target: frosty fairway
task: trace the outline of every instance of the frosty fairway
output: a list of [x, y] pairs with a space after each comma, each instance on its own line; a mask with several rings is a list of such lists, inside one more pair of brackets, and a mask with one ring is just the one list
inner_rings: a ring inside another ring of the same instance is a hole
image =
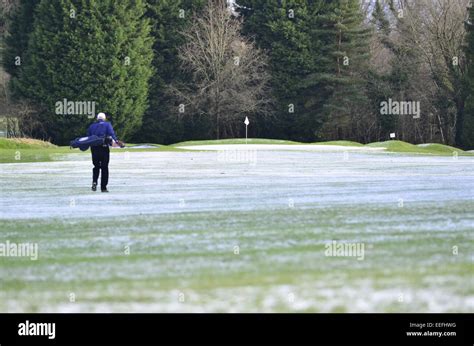
[[[0, 165], [2, 184], [1, 242], [37, 243], [40, 256], [36, 262], [26, 258], [0, 257], [0, 311], [124, 311], [368, 311], [432, 311], [472, 311], [474, 304], [471, 251], [474, 206], [473, 197], [473, 158], [429, 157], [376, 153], [259, 151], [251, 162], [231, 160], [216, 152], [113, 152], [111, 160], [110, 195], [90, 192], [90, 160]], [[326, 244], [339, 243], [364, 245], [364, 256], [346, 256], [343, 252], [326, 255]], [[147, 162], [143, 167], [135, 168], [138, 161]]]

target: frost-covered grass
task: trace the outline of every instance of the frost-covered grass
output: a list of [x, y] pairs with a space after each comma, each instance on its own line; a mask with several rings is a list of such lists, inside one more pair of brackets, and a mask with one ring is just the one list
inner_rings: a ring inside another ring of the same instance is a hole
[[17, 163], [40, 162], [45, 162], [66, 159], [66, 155], [74, 154], [72, 157], [79, 155], [79, 156], [83, 156], [84, 154], [78, 150], [74, 151], [70, 150], [69, 147], [54, 147], [50, 148], [26, 148], [4, 149], [0, 149], [0, 163]]
[[[258, 152], [251, 162], [211, 152], [114, 152], [112, 152], [110, 194], [89, 191], [91, 165], [88, 158], [67, 161], [0, 165], [1, 191], [0, 242], [39, 243], [39, 260], [0, 257], [0, 311], [151, 311], [157, 312], [206, 311], [305, 311], [472, 312], [474, 308], [474, 291], [472, 271], [474, 160], [470, 157], [429, 157], [378, 153], [288, 152]], [[333, 241], [365, 244], [364, 259], [325, 256], [325, 245]], [[76, 302], [69, 301], [72, 293]]]

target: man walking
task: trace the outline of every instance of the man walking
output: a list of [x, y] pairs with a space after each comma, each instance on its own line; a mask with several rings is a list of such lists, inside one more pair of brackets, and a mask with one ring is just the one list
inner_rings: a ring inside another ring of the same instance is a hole
[[106, 115], [100, 112], [97, 116], [97, 121], [89, 126], [87, 133], [87, 136], [95, 135], [102, 138], [105, 138], [103, 146], [92, 146], [91, 149], [93, 165], [94, 165], [93, 172], [93, 176], [92, 191], [96, 191], [99, 174], [101, 171], [101, 192], [108, 192], [107, 187], [109, 175], [108, 164], [109, 164], [110, 152], [109, 145], [111, 145], [113, 140], [123, 147], [123, 143], [118, 140], [112, 126], [109, 122], [106, 122]]

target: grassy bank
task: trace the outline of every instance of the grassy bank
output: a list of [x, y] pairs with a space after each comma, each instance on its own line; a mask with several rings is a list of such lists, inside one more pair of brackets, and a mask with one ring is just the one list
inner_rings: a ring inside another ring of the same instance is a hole
[[[39, 140], [23, 138], [0, 138], [0, 163], [16, 163], [39, 162], [59, 161], [63, 160], [80, 159], [86, 155], [90, 155], [90, 150], [83, 152], [78, 149], [72, 149], [68, 146], [57, 146], [48, 142]], [[136, 148], [116, 149], [119, 150], [131, 150], [139, 152], [146, 151], [183, 151], [183, 149], [160, 145], [155, 148]]]
[[70, 154], [71, 150], [67, 147], [60, 147], [45, 141], [23, 138], [8, 139], [4, 138], [0, 138], [0, 163], [14, 163], [37, 162], [44, 162], [64, 159], [65, 155]]
[[272, 145], [278, 144], [283, 145], [281, 144], [288, 145], [301, 144], [303, 143], [292, 141], [272, 139], [254, 138], [249, 138], [246, 142], [246, 138], [236, 138], [234, 139], [210, 140], [201, 140], [180, 142], [175, 144], [170, 145], [173, 147], [189, 146], [202, 145], [219, 145], [242, 144], [274, 144]]

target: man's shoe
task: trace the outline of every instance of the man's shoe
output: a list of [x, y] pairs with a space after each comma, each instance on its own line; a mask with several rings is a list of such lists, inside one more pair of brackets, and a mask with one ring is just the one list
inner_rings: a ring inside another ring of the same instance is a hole
[[91, 191], [96, 191], [97, 189], [97, 183], [94, 182], [92, 185], [91, 189], [93, 190]]
[[109, 192], [107, 188], [102, 188], [101, 191], [102, 192], [108, 193]]

